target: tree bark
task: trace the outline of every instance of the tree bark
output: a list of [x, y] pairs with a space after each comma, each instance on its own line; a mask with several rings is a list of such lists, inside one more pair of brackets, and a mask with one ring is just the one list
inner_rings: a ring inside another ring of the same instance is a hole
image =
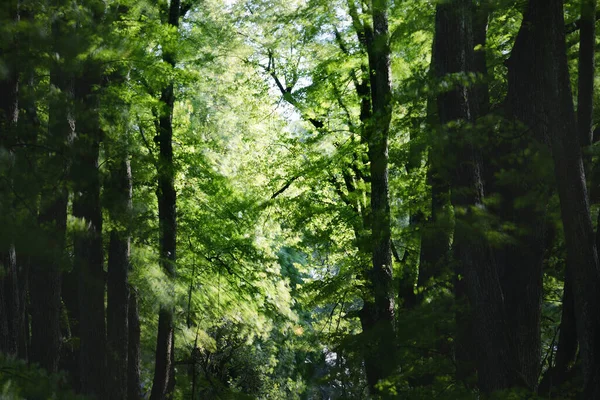
[[[480, 391], [488, 393], [510, 387], [514, 379], [511, 365], [509, 344], [505, 327], [505, 317], [501, 287], [493, 254], [481, 228], [485, 225], [475, 210], [483, 209], [483, 187], [481, 165], [481, 155], [469, 136], [469, 132], [460, 126], [473, 121], [478, 114], [476, 97], [471, 88], [455, 81], [450, 91], [438, 95], [438, 112], [440, 123], [458, 125], [457, 129], [446, 126], [451, 153], [457, 158], [451, 182], [451, 200], [455, 209], [456, 223], [452, 250], [456, 261], [464, 274], [464, 282], [471, 306], [473, 333], [477, 350], [476, 360]], [[474, 71], [472, 2], [468, 0], [455, 0], [437, 5], [436, 18], [434, 70], [439, 78], [460, 78], [461, 75]]]
[[19, 321], [20, 317], [19, 310], [20, 309], [19, 302], [20, 298], [17, 271], [16, 253], [13, 245], [9, 245], [7, 250], [2, 253], [0, 263], [0, 272], [3, 276], [0, 280], [0, 325], [0, 352], [7, 355], [16, 356], [18, 352], [19, 336], [20, 331], [19, 326]]
[[[33, 256], [30, 277], [31, 326], [31, 346], [30, 361], [38, 363], [50, 372], [57, 372], [61, 347], [60, 317], [61, 303], [61, 269], [65, 259], [65, 239], [67, 219], [68, 189], [67, 180], [71, 167], [70, 158], [67, 154], [71, 149], [75, 133], [75, 121], [73, 117], [73, 80], [68, 71], [63, 70], [62, 65], [55, 64], [50, 67], [50, 85], [56, 89], [49, 102], [48, 136], [46, 146], [55, 150], [42, 160], [40, 171], [44, 171], [47, 185], [42, 189], [38, 222], [40, 229], [41, 250]], [[57, 53], [61, 52], [57, 39], [65, 34], [63, 21], [56, 20], [52, 26], [53, 48]]]
[[[426, 293], [426, 289], [433, 279], [441, 275], [449, 260], [452, 229], [451, 224], [451, 217], [449, 212], [450, 202], [450, 190], [448, 177], [443, 173], [444, 169], [443, 160], [445, 158], [444, 153], [443, 138], [438, 135], [432, 142], [428, 155], [427, 172], [426, 179], [431, 191], [431, 198], [430, 203], [431, 213], [429, 217], [423, 221], [420, 228], [421, 236], [419, 259], [419, 265], [418, 286], [421, 290], [421, 298]], [[437, 111], [437, 98], [431, 94], [427, 100], [427, 122], [433, 128], [437, 123], [438, 118]], [[432, 56], [431, 65], [435, 65], [436, 47], [435, 42], [432, 47]], [[436, 77], [433, 69], [429, 69], [429, 76], [432, 80]], [[416, 161], [411, 161], [415, 164], [420, 164], [420, 158]]]
[[43, 246], [48, 250], [45, 255], [39, 254], [33, 259], [30, 278], [31, 326], [31, 342], [30, 361], [38, 363], [49, 372], [57, 372], [60, 355], [61, 344], [60, 319], [61, 302], [60, 300], [61, 266], [64, 255], [67, 211], [68, 192], [63, 181], [60, 188], [52, 193], [43, 193], [40, 205], [39, 223], [42, 229]]
[[395, 307], [393, 284], [388, 173], [388, 140], [392, 109], [391, 98], [390, 57], [388, 19], [387, 13], [388, 5], [387, 0], [375, 0], [372, 4], [372, 31], [367, 37], [367, 46], [369, 66], [372, 112], [372, 116], [368, 124], [368, 153], [370, 164], [371, 192], [371, 231], [372, 268], [370, 275], [374, 300], [370, 311], [373, 325], [370, 329], [377, 331], [375, 351], [368, 355], [374, 362], [367, 362], [367, 378], [371, 393], [382, 393], [375, 388], [378, 382], [392, 374], [395, 361], [394, 307]]
[[74, 242], [74, 270], [77, 275], [79, 316], [81, 389], [82, 393], [100, 398], [105, 396], [104, 390], [106, 379], [106, 334], [104, 300], [104, 284], [102, 230], [102, 213], [100, 201], [99, 148], [102, 135], [99, 125], [97, 93], [93, 93], [93, 88], [100, 83], [100, 73], [95, 65], [90, 64], [94, 61], [86, 63], [86, 76], [76, 80], [75, 91], [78, 130], [74, 145], [75, 152], [71, 176], [73, 181], [74, 194], [73, 201], [73, 216], [82, 220], [85, 224], [84, 230], [75, 233]]
[[129, 326], [128, 321], [129, 291], [128, 274], [130, 267], [130, 234], [129, 221], [132, 210], [132, 187], [130, 162], [124, 157], [119, 157], [111, 164], [111, 178], [107, 191], [111, 191], [110, 200], [110, 217], [117, 226], [110, 233], [107, 286], [107, 350], [110, 386], [108, 395], [111, 399], [120, 400], [127, 400], [127, 395]]
[[131, 288], [129, 292], [128, 323], [128, 354], [127, 377], [127, 400], [140, 400], [144, 398], [141, 389], [140, 367], [141, 363], [140, 336], [140, 323], [138, 309], [137, 293], [135, 289]]
[[449, 205], [449, 190], [448, 183], [438, 175], [436, 162], [431, 155], [427, 175], [427, 182], [431, 189], [431, 216], [421, 225], [421, 244], [419, 258], [419, 265], [418, 288], [425, 289], [430, 285], [432, 280], [440, 276], [444, 272], [444, 267], [448, 261], [450, 246], [451, 224], [451, 218], [447, 209]]
[[[157, 195], [159, 210], [160, 247], [160, 265], [170, 279], [175, 275], [177, 226], [176, 207], [176, 191], [174, 186], [175, 174], [175, 168], [173, 162], [173, 148], [172, 144], [173, 130], [172, 123], [175, 99], [173, 82], [171, 81], [162, 91], [160, 101], [159, 128], [157, 139], [159, 145], [158, 176], [158, 186]], [[160, 305], [155, 366], [151, 400], [161, 400], [171, 398], [174, 388], [174, 342], [173, 309], [171, 305]], [[181, 6], [180, 0], [171, 0], [168, 12], [168, 25], [177, 29], [179, 25]], [[176, 65], [175, 48], [164, 48], [163, 58], [173, 69]]]
[[[14, 356], [18, 354], [23, 315], [21, 308], [22, 297], [20, 293], [20, 279], [24, 278], [19, 273], [15, 249], [15, 232], [20, 222], [16, 218], [15, 199], [10, 195], [14, 182], [14, 178], [17, 173], [13, 145], [17, 139], [16, 129], [19, 115], [19, 92], [18, 43], [17, 37], [13, 36], [5, 43], [0, 44], [0, 56], [5, 60], [4, 64], [7, 70], [0, 79], [0, 139], [0, 150], [2, 154], [2, 181], [0, 202], [1, 222], [7, 229], [0, 236], [0, 352]], [[10, 26], [19, 22], [19, 10], [17, 1], [10, 0], [0, 16], [2, 23]]]
[[562, 309], [556, 355], [554, 358], [554, 365], [550, 365], [549, 369], [545, 373], [539, 385], [539, 394], [543, 396], [550, 396], [554, 390], [567, 381], [574, 366], [577, 353], [577, 331], [576, 326], [572, 284], [570, 279], [567, 275], [565, 279], [562, 304]]
[[563, 9], [563, 2], [559, 0], [531, 0], [528, 4], [509, 64], [509, 80], [513, 80], [513, 85], [521, 85], [521, 91], [513, 92], [511, 103], [516, 105], [528, 102], [535, 105], [535, 113], [521, 118], [527, 125], [538, 132], [550, 142], [553, 154], [554, 168], [560, 201], [561, 213], [566, 242], [569, 274], [572, 279], [579, 344], [584, 376], [585, 398], [600, 398], [600, 345], [598, 341], [600, 325], [600, 294], [597, 289], [600, 282], [598, 259], [589, 208], [583, 163], [571, 93], [566, 52]]
[[[18, 103], [20, 109], [18, 122], [17, 141], [20, 147], [15, 150], [15, 177], [13, 183], [13, 188], [20, 198], [14, 203], [15, 214], [20, 216], [19, 226], [16, 230], [15, 250], [17, 255], [18, 283], [19, 326], [18, 339], [18, 357], [28, 361], [30, 340], [29, 330], [30, 326], [28, 310], [29, 277], [34, 250], [31, 245], [31, 236], [33, 231], [35, 236], [38, 231], [37, 220], [38, 202], [40, 190], [40, 182], [36, 179], [38, 155], [30, 150], [38, 143], [40, 131], [40, 123], [37, 112], [37, 107], [35, 94], [34, 68], [29, 64], [19, 68], [20, 74], [19, 96]], [[33, 21], [33, 12], [24, 7], [19, 10], [19, 19], [28, 22]], [[22, 34], [19, 38], [19, 43], [23, 46], [31, 46], [33, 38], [26, 34]]]

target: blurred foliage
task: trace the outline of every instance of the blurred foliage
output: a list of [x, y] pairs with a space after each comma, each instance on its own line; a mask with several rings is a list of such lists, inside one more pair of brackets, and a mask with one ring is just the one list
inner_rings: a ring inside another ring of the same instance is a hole
[[10, 358], [0, 354], [0, 399], [5, 400], [45, 400], [49, 399], [64, 400], [87, 400], [82, 396], [74, 394], [68, 384], [65, 374], [48, 374], [47, 371], [34, 365], [29, 365], [25, 362], [21, 360]]

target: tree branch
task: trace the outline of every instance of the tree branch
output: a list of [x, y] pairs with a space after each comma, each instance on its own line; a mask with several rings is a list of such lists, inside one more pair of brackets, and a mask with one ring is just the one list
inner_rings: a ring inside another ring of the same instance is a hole
[[325, 125], [323, 121], [307, 116], [303, 111], [300, 105], [293, 96], [292, 92], [292, 86], [284, 87], [280, 80], [275, 72], [275, 63], [272, 51], [270, 49], [268, 52], [269, 59], [269, 63], [266, 70], [271, 76], [274, 80], [284, 99], [286, 101], [297, 109], [301, 114], [303, 119], [311, 123], [316, 129], [322, 129]]
[[[573, 22], [565, 25], [565, 32], [566, 34], [570, 34], [575, 32], [579, 30], [581, 26], [581, 18]], [[596, 11], [595, 21], [596, 21], [600, 20], [600, 11], [598, 11], [597, 13]]]
[[285, 191], [299, 178], [300, 178], [300, 175], [295, 175], [297, 176], [292, 177], [289, 181], [271, 196], [271, 200], [275, 199], [277, 197], [283, 193]]
[[335, 192], [339, 195], [342, 201], [348, 206], [358, 213], [358, 211], [355, 205], [348, 196], [342, 189], [341, 185], [333, 175], [330, 175], [330, 179], [328, 180], [331, 182], [334, 187]]

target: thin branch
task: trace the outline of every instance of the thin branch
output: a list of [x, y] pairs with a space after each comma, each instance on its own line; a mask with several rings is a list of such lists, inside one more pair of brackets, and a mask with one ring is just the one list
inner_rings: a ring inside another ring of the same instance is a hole
[[358, 211], [356, 207], [353, 203], [348, 196], [342, 189], [341, 185], [333, 175], [330, 175], [330, 179], [328, 180], [331, 182], [334, 187], [335, 192], [339, 195], [341, 199], [347, 206], [351, 207], [354, 211], [358, 213]]
[[[347, 123], [351, 132], [354, 132], [355, 128], [353, 123], [352, 120], [351, 114], [348, 108], [344, 102], [342, 98], [342, 94], [336, 84], [332, 80], [332, 88], [333, 88], [336, 99], [340, 107], [343, 111], [346, 117]], [[354, 76], [353, 79], [354, 81]]]
[[141, 121], [138, 120], [138, 128], [141, 135], [143, 141], [151, 156], [154, 161], [155, 159], [155, 157], [151, 147], [145, 136], [144, 129], [142, 126]]
[[354, 0], [347, 0], [348, 7], [353, 26], [358, 38], [359, 42], [362, 46], [366, 46], [366, 32], [365, 26], [361, 20]]
[[[573, 22], [565, 25], [565, 32], [566, 34], [570, 34], [575, 32], [579, 30], [581, 26], [581, 18]], [[595, 17], [595, 21], [596, 21], [600, 20], [600, 11], [598, 11]]]
[[293, 106], [301, 113], [302, 117], [313, 125], [317, 129], [322, 129], [325, 125], [323, 121], [308, 116], [303, 112], [302, 108], [292, 94], [292, 86], [284, 87], [282, 83], [278, 77], [275, 71], [275, 61], [273, 55], [273, 53], [270, 49], [268, 52], [269, 59], [269, 63], [266, 70], [274, 80], [283, 97], [289, 104]]
[[349, 55], [349, 52], [341, 36], [341, 34], [337, 28], [336, 26], [334, 29], [335, 38], [339, 48], [345, 55]]
[[277, 197], [287, 190], [296, 180], [300, 178], [300, 175], [295, 175], [297, 176], [294, 176], [281, 188], [277, 191], [271, 196], [271, 200], [275, 199]]

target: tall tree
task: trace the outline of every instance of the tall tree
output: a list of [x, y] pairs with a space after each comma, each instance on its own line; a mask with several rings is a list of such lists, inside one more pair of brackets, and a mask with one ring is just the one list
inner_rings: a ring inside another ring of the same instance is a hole
[[[159, 209], [160, 261], [162, 268], [171, 280], [175, 277], [177, 226], [175, 178], [175, 168], [173, 160], [173, 116], [175, 100], [173, 77], [161, 91], [156, 140], [159, 146], [159, 154], [157, 167], [158, 181], [157, 197]], [[161, 305], [159, 316], [155, 367], [151, 399], [156, 400], [171, 398], [174, 388], [174, 333], [173, 308], [169, 305]], [[181, 12], [181, 0], [172, 0], [168, 8], [166, 25], [171, 33], [177, 34]], [[174, 43], [166, 43], [163, 49], [163, 59], [173, 70], [176, 65], [176, 48]]]
[[[72, 164], [70, 154], [75, 135], [73, 62], [76, 50], [67, 45], [68, 38], [72, 31], [66, 15], [53, 19], [51, 26], [51, 52], [60, 56], [52, 59], [50, 67], [50, 85], [53, 90], [49, 101], [48, 132], [45, 144], [51, 150], [41, 162], [40, 170], [44, 171], [47, 184], [42, 188], [38, 221], [40, 229], [43, 252], [36, 254], [32, 262], [30, 278], [31, 323], [31, 361], [37, 362], [49, 371], [57, 372], [61, 346], [60, 318], [61, 312], [61, 271], [65, 263], [65, 237], [67, 222], [67, 210], [69, 191], [68, 179]], [[57, 9], [51, 10], [58, 13]]]
[[535, 104], [535, 113], [530, 115], [519, 115], [520, 119], [533, 129], [539, 130], [539, 134], [551, 144], [567, 252], [567, 280], [571, 280], [574, 297], [576, 323], [584, 376], [586, 398], [600, 397], [600, 350], [598, 340], [600, 298], [596, 289], [600, 283], [600, 273], [590, 214], [580, 142], [575, 119], [566, 54], [563, 2], [559, 0], [546, 1], [530, 0], [526, 8], [522, 25], [517, 37], [509, 65], [509, 98], [515, 110], [520, 110], [523, 104]]
[[141, 362], [140, 347], [140, 324], [137, 294], [134, 288], [130, 288], [129, 292], [128, 309], [128, 335], [127, 378], [127, 400], [140, 400], [145, 397], [142, 392], [140, 366]]
[[372, 393], [380, 393], [376, 386], [379, 381], [391, 375], [395, 361], [394, 354], [395, 345], [394, 326], [395, 304], [393, 286], [389, 192], [388, 171], [388, 143], [392, 110], [388, 13], [388, 0], [377, 0], [372, 3], [371, 11], [372, 27], [366, 27], [366, 45], [368, 53], [371, 101], [372, 107], [371, 120], [367, 122], [367, 132], [368, 153], [370, 164], [371, 194], [371, 234], [372, 270], [369, 275], [374, 297], [372, 304], [365, 303], [371, 324], [367, 329], [375, 331], [375, 351], [367, 355], [367, 378]]
[[472, 88], [467, 87], [467, 76], [474, 71], [473, 7], [471, 0], [456, 0], [437, 5], [435, 29], [434, 70], [437, 76], [448, 81], [449, 89], [439, 94], [437, 99], [439, 120], [448, 138], [449, 154], [454, 154], [455, 159], [450, 178], [451, 188], [451, 202], [455, 209], [456, 223], [452, 249], [459, 275], [463, 276], [465, 288], [471, 305], [472, 329], [477, 351], [476, 362], [478, 373], [479, 389], [486, 393], [511, 387], [514, 372], [511, 364], [509, 344], [505, 327], [504, 305], [502, 299], [502, 290], [494, 257], [490, 246], [481, 230], [484, 226], [480, 210], [485, 208], [482, 175], [481, 154], [465, 126], [473, 122], [478, 114], [479, 105]]
[[74, 270], [77, 276], [78, 286], [80, 349], [81, 389], [83, 393], [104, 397], [106, 374], [106, 334], [104, 300], [104, 283], [102, 229], [102, 213], [100, 201], [99, 151], [102, 132], [100, 127], [98, 93], [94, 93], [94, 88], [100, 86], [101, 72], [94, 61], [85, 62], [86, 76], [76, 80], [75, 96], [77, 103], [77, 137], [74, 144], [74, 158], [72, 174], [74, 192], [73, 207], [73, 215], [86, 223], [83, 230], [75, 233], [74, 244]]
[[[2, 161], [3, 167], [1, 188], [0, 209], [3, 215], [3, 223], [7, 226], [14, 225], [16, 221], [10, 219], [11, 209], [15, 199], [10, 195], [13, 182], [10, 175], [13, 168], [14, 151], [13, 147], [16, 137], [16, 131], [19, 113], [19, 80], [16, 26], [19, 16], [18, 2], [10, 1], [0, 15], [0, 19], [4, 25], [4, 35], [9, 38], [0, 48], [0, 56], [4, 61], [5, 70], [0, 77], [0, 91], [4, 94], [0, 102], [0, 146], [3, 154]], [[0, 236], [0, 325], [0, 351], [14, 355], [18, 352], [20, 328], [21, 323], [20, 302], [23, 300], [19, 289], [19, 270], [16, 255], [14, 237], [10, 236], [15, 229], [10, 229]]]
[[[132, 210], [132, 180], [130, 163], [125, 154], [116, 154], [111, 162], [110, 181], [107, 191], [110, 191], [109, 199], [111, 218], [116, 224], [110, 233], [108, 257], [107, 294], [107, 348], [110, 388], [110, 398], [117, 400], [127, 399], [128, 380], [129, 336], [129, 302], [130, 298], [128, 277], [130, 266], [130, 217]], [[133, 338], [131, 345], [134, 345], [135, 339]], [[132, 305], [137, 308], [137, 303]]]
[[[373, 9], [359, 8], [355, 0], [345, 2], [359, 49], [360, 66], [350, 71], [348, 79], [354, 86], [356, 104], [349, 102], [333, 77], [330, 82], [333, 99], [344, 115], [343, 122], [351, 134], [352, 155], [347, 164], [342, 166], [340, 173], [329, 172], [329, 180], [335, 192], [353, 215], [351, 224], [359, 256], [355, 262], [359, 277], [369, 282], [362, 295], [363, 307], [359, 314], [365, 340], [364, 355], [365, 369], [370, 390], [374, 395], [383, 393], [376, 385], [393, 373], [394, 357], [389, 354], [394, 351], [395, 294], [392, 273], [391, 225], [389, 195], [388, 160], [388, 145], [392, 108], [388, 12], [389, 4], [385, 1], [374, 3]], [[269, 51], [268, 71], [274, 80], [284, 99], [298, 110], [306, 121], [318, 132], [327, 132], [332, 121], [321, 119], [317, 111], [308, 109], [292, 91], [296, 83], [297, 72], [288, 75], [286, 81], [282, 82], [277, 74], [273, 51]], [[335, 42], [345, 58], [353, 56], [341, 32], [335, 30]], [[354, 122], [350, 110], [355, 107], [359, 108], [358, 125]], [[363, 146], [367, 148], [366, 158], [361, 154]], [[360, 136], [360, 141], [354, 139]]]

